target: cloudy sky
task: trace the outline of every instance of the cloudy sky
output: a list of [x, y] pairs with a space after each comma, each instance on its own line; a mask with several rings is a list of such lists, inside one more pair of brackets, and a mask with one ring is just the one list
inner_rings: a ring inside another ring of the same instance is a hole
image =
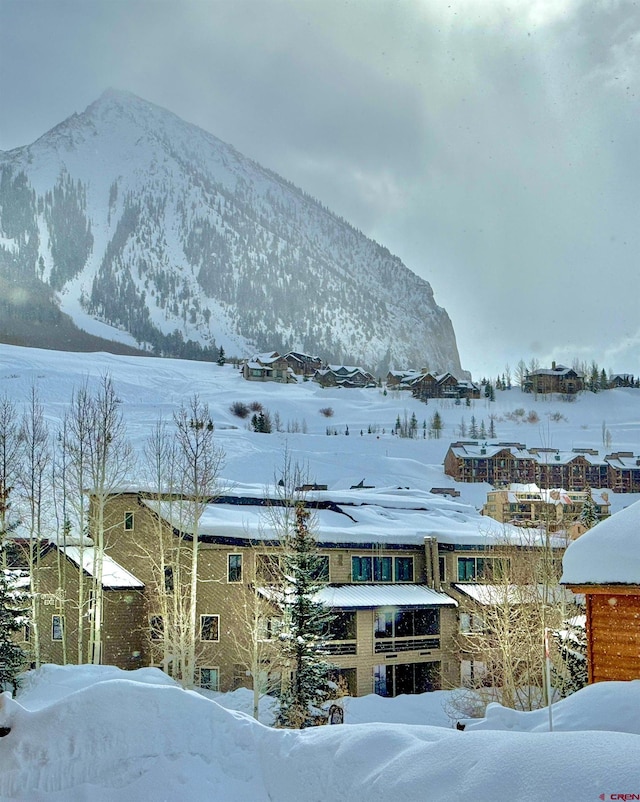
[[524, 359], [595, 360], [603, 367], [640, 374], [640, 6], [630, 0], [181, 0], [0, 0], [0, 150], [26, 145], [75, 111], [81, 111], [107, 87], [129, 90], [201, 126], [301, 187], [396, 254], [433, 286], [436, 300], [452, 317], [463, 365], [478, 376]]

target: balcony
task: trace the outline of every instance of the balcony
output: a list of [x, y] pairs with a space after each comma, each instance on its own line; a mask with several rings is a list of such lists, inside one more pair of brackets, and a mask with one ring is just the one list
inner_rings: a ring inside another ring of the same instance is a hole
[[374, 653], [400, 652], [411, 651], [431, 650], [440, 648], [440, 637], [433, 638], [384, 638], [376, 639], [374, 649]]

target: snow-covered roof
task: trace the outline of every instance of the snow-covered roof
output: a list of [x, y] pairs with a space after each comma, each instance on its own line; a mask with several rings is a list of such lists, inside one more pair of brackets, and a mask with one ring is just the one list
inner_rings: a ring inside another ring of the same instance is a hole
[[[132, 574], [117, 563], [106, 553], [103, 557], [102, 576], [102, 584], [105, 589], [143, 588], [144, 584]], [[86, 547], [81, 550], [75, 546], [67, 546], [60, 549], [64, 554], [78, 566], [82, 563], [83, 570], [91, 576], [94, 576], [95, 549], [91, 547]]]
[[449, 596], [424, 585], [414, 584], [364, 584], [328, 585], [316, 593], [316, 599], [329, 607], [336, 608], [368, 608], [392, 606], [457, 606], [457, 602]]
[[512, 605], [525, 604], [543, 599], [546, 593], [556, 600], [563, 598], [565, 602], [577, 601], [578, 597], [563, 588], [556, 587], [546, 588], [542, 585], [501, 585], [477, 583], [457, 583], [453, 586], [460, 592], [471, 598], [479, 604], [485, 606], [506, 603]]
[[[475, 509], [450, 499], [423, 491], [376, 488], [368, 490], [320, 491], [307, 493], [307, 502], [331, 502], [330, 508], [314, 510], [314, 532], [320, 545], [334, 546], [351, 544], [422, 545], [425, 537], [435, 538], [439, 543], [483, 547], [495, 545], [544, 545], [544, 534], [532, 529], [527, 531], [478, 516]], [[199, 536], [246, 540], [277, 541], [282, 537], [282, 533], [256, 490], [256, 504], [247, 503], [251, 496], [243, 492], [243, 503], [215, 503], [207, 505], [199, 525]], [[188, 503], [178, 501], [170, 502], [147, 499], [142, 502], [176, 529], [191, 534]], [[564, 546], [564, 540], [552, 538], [552, 546]]]
[[563, 568], [562, 583], [571, 585], [624, 584], [640, 586], [640, 502], [636, 502], [596, 525], [570, 544], [563, 558]]

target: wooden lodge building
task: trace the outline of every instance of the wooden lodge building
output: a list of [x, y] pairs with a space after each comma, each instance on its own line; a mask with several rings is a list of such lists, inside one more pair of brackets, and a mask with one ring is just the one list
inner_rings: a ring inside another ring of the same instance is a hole
[[574, 592], [584, 594], [586, 601], [587, 660], [589, 682], [640, 679], [640, 502], [636, 502], [592, 528], [569, 546], [563, 558], [563, 573], [561, 582]]
[[587, 488], [605, 488], [622, 493], [640, 493], [640, 458], [629, 452], [615, 452], [602, 456], [594, 449], [581, 448], [568, 451], [546, 448], [527, 448], [524, 444], [512, 442], [484, 443], [475, 440], [451, 443], [444, 460], [444, 472], [459, 482], [486, 482], [496, 487], [505, 487], [513, 483], [534, 484], [541, 488], [565, 488], [570, 491], [581, 491]]
[[[459, 686], [464, 659], [456, 638], [460, 627], [459, 605], [470, 589], [487, 580], [492, 548], [486, 525], [472, 520], [456, 533], [433, 530], [434, 519], [425, 508], [427, 499], [442, 504], [457, 504], [425, 492], [397, 491], [392, 497], [362, 490], [343, 491], [339, 499], [324, 491], [308, 493], [306, 503], [316, 520], [314, 526], [323, 564], [319, 597], [336, 615], [329, 632], [328, 654], [353, 695], [377, 694], [391, 696]], [[182, 560], [188, 566], [194, 534], [186, 524], [188, 501], [176, 497], [159, 499], [148, 493], [128, 491], [112, 496], [107, 502], [106, 553], [102, 581], [104, 602], [102, 662], [129, 669], [152, 665], [169, 668], [163, 644], [163, 608], [178, 590]], [[197, 682], [203, 687], [225, 692], [247, 684], [247, 667], [237, 647], [238, 639], [248, 638], [239, 611], [244, 603], [273, 586], [282, 555], [277, 531], [264, 515], [280, 502], [267, 502], [260, 491], [224, 495], [207, 505], [199, 524]], [[77, 653], [78, 621], [87, 626], [91, 613], [90, 588], [95, 568], [93, 547], [89, 539], [84, 546], [46, 547], [41, 555], [39, 629], [42, 659], [57, 662], [91, 662], [91, 655]], [[80, 616], [78, 612], [78, 594], [81, 581], [88, 605]], [[282, 612], [275, 603], [269, 621], [277, 621]], [[495, 528], [503, 547], [504, 526]], [[167, 559], [159, 562], [160, 544]]]

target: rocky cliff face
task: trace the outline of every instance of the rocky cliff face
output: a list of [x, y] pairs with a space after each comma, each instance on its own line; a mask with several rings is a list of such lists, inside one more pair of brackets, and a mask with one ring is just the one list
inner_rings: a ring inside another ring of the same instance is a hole
[[380, 372], [391, 365], [421, 367], [462, 375], [454, 332], [446, 311], [435, 304], [430, 284], [414, 274], [397, 258], [285, 180], [256, 164], [213, 136], [166, 111], [128, 93], [109, 91], [81, 114], [72, 116], [29, 146], [0, 154], [0, 271], [14, 283], [41, 281], [56, 290], [62, 307], [80, 327], [105, 336], [106, 327], [96, 330], [96, 320], [113, 328], [114, 336], [168, 355], [198, 356], [222, 345], [227, 353], [242, 356], [254, 351], [293, 349], [316, 353], [332, 362], [363, 364]]

